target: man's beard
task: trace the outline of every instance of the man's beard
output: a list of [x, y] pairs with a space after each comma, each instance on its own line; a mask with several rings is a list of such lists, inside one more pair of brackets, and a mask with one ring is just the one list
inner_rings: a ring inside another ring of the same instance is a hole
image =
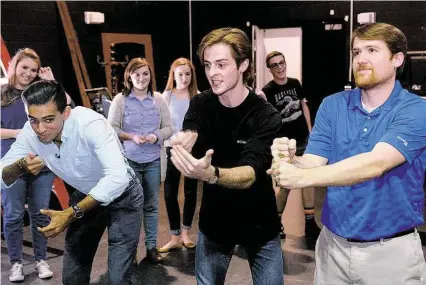
[[[380, 83], [380, 79], [377, 76], [373, 68], [368, 68], [370, 69], [364, 68], [358, 68], [354, 75], [355, 83], [356, 86], [362, 89], [368, 90], [376, 86]], [[370, 70], [370, 74], [359, 74], [360, 70], [361, 72], [363, 70]]]

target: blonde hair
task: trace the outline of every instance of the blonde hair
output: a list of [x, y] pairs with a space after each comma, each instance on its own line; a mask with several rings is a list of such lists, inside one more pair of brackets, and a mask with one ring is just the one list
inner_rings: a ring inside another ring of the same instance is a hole
[[128, 96], [130, 93], [133, 87], [133, 85], [130, 79], [130, 77], [133, 72], [141, 67], [147, 66], [150, 74], [150, 81], [148, 85], [148, 93], [149, 93], [153, 96], [152, 82], [152, 78], [153, 74], [151, 70], [151, 68], [148, 62], [143, 58], [133, 58], [126, 67], [124, 75], [124, 88], [122, 92], [123, 96]]
[[2, 88], [1, 95], [1, 105], [4, 106], [8, 105], [14, 102], [19, 96], [15, 96], [17, 95], [10, 91], [16, 86], [17, 82], [16, 73], [16, 69], [19, 63], [24, 59], [29, 58], [36, 62], [38, 66], [38, 70], [41, 66], [41, 62], [39, 57], [37, 53], [33, 49], [29, 48], [25, 48], [18, 50], [11, 60], [9, 64], [7, 72], [8, 82], [4, 88]]
[[176, 59], [172, 64], [170, 68], [168, 79], [165, 89], [165, 91], [172, 91], [176, 86], [176, 84], [174, 78], [174, 72], [177, 67], [183, 65], [188, 65], [191, 71], [191, 81], [188, 87], [189, 93], [189, 94], [191, 98], [198, 93], [198, 89], [195, 71], [194, 65], [192, 63], [189, 59], [181, 57], [181, 58]]

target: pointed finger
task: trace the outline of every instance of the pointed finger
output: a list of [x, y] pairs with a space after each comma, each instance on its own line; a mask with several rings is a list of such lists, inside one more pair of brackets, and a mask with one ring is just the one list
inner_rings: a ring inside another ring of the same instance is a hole
[[41, 209], [40, 208], [40, 213], [47, 216], [52, 217], [52, 212], [51, 210]]

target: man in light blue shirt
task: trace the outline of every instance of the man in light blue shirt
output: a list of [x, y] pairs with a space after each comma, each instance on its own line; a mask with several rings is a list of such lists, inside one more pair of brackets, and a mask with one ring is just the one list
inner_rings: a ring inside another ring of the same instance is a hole
[[113, 128], [102, 115], [83, 107], [70, 108], [66, 103], [66, 97], [63, 87], [55, 81], [40, 81], [31, 85], [23, 92], [22, 97], [26, 106], [29, 120], [8, 153], [1, 159], [1, 188], [11, 187], [19, 177], [25, 173], [37, 174], [45, 166], [70, 185], [77, 189], [70, 198], [70, 207], [63, 211], [41, 210], [43, 214], [50, 216], [51, 220], [50, 225], [37, 229], [52, 239], [67, 228], [62, 278], [64, 284], [89, 284], [91, 267], [98, 244], [107, 226], [109, 247], [108, 262], [109, 284], [131, 284], [131, 265], [138, 243], [143, 210], [143, 196], [142, 187], [122, 154], [121, 146]]

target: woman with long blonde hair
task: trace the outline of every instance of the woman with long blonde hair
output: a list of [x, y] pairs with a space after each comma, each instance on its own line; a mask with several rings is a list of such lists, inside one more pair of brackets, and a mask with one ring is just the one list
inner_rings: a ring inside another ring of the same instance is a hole
[[[3, 218], [4, 224], [4, 234], [11, 266], [9, 277], [10, 282], [24, 281], [25, 277], [22, 263], [23, 227], [25, 212], [25, 206], [27, 202], [31, 223], [31, 229], [35, 259], [35, 267], [39, 278], [43, 279], [52, 277], [53, 273], [46, 262], [47, 240], [36, 228], [49, 225], [49, 218], [41, 214], [40, 209], [49, 209], [50, 196], [55, 175], [46, 167], [37, 175], [24, 174], [10, 188], [2, 189], [2, 205], [4, 212]], [[53, 74], [50, 67], [42, 67], [40, 59], [36, 52], [29, 48], [24, 48], [17, 51], [10, 62], [7, 73], [8, 81], [1, 89], [1, 157], [5, 156], [28, 120], [21, 94], [29, 85], [39, 79], [48, 80], [54, 80]]]
[[[195, 243], [189, 238], [189, 231], [191, 228], [196, 206], [197, 194], [197, 180], [186, 178], [184, 180], [184, 192], [185, 198], [183, 212], [182, 226], [181, 227], [180, 210], [178, 200], [178, 192], [181, 175], [174, 165], [171, 161], [170, 146], [170, 142], [166, 140], [167, 168], [166, 179], [164, 185], [164, 192], [166, 205], [172, 237], [170, 241], [158, 250], [161, 252], [168, 252], [174, 250], [180, 250], [183, 246], [189, 249], [195, 248]], [[163, 95], [168, 103], [172, 119], [174, 135], [181, 130], [184, 118], [189, 106], [190, 99], [198, 93], [197, 83], [193, 64], [187, 58], [178, 58], [172, 64], [169, 73], [168, 81]]]

